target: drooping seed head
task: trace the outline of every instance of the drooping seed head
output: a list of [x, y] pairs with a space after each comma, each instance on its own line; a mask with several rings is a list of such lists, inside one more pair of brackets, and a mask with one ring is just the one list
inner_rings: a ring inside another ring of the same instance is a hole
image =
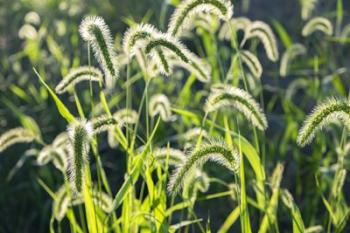
[[331, 36], [333, 33], [333, 28], [332, 24], [329, 19], [322, 17], [314, 17], [305, 24], [302, 30], [302, 34], [305, 38], [306, 37], [310, 35], [316, 31], [320, 31], [329, 36]]
[[334, 98], [330, 98], [325, 101], [316, 107], [309, 116], [305, 120], [302, 127], [299, 131], [297, 141], [298, 145], [302, 147], [310, 143], [313, 139], [318, 131], [322, 130], [325, 127], [332, 123], [339, 122], [343, 123], [349, 130], [350, 128], [350, 106], [347, 100], [341, 100]]
[[168, 97], [163, 94], [156, 94], [151, 97], [149, 103], [149, 113], [151, 117], [154, 117], [159, 114], [162, 120], [164, 121], [168, 121], [172, 120], [171, 105], [169, 100]]
[[93, 134], [99, 134], [110, 129], [112, 129], [116, 126], [120, 125], [120, 122], [114, 117], [109, 116], [107, 115], [103, 115], [105, 116], [100, 116], [90, 120], [91, 125], [93, 129]]
[[38, 165], [42, 166], [48, 163], [52, 160], [52, 153], [54, 149], [51, 145], [48, 145], [46, 146], [40, 151], [38, 155], [37, 160]]
[[286, 189], [282, 189], [280, 195], [281, 195], [281, 199], [282, 201], [285, 205], [287, 207], [291, 209], [293, 208], [294, 204], [294, 199], [291, 193]]
[[[165, 57], [170, 57], [170, 65], [167, 61], [169, 68], [169, 72], [172, 66], [179, 65], [187, 69], [195, 74], [198, 79], [203, 82], [208, 82], [210, 79], [210, 69], [208, 65], [207, 65], [199, 58], [194, 54], [189, 51], [181, 42], [174, 37], [163, 33], [154, 38], [149, 40], [145, 48], [145, 53], [153, 57], [157, 56], [156, 52], [160, 50], [164, 51]], [[162, 64], [163, 68], [164, 70], [164, 64]]]
[[250, 19], [249, 19], [245, 17], [236, 17], [238, 18], [233, 18], [223, 24], [219, 32], [218, 38], [221, 40], [224, 40], [231, 41], [233, 34], [232, 36], [233, 31], [237, 32], [237, 31], [241, 30], [245, 31], [247, 29], [251, 22]]
[[311, 16], [312, 12], [315, 8], [316, 4], [318, 1], [319, 0], [301, 0], [300, 2], [299, 0], [301, 7], [301, 16], [303, 20], [305, 20], [307, 19]]
[[239, 167], [239, 162], [240, 156], [236, 148], [230, 148], [221, 140], [212, 140], [210, 143], [202, 145], [187, 156], [185, 162], [179, 165], [175, 171], [170, 178], [168, 188], [169, 192], [176, 193], [182, 186], [186, 177], [192, 169], [202, 165], [209, 160], [217, 163], [224, 166], [233, 172], [237, 172]]
[[199, 13], [203, 12], [207, 12], [216, 15], [221, 19], [228, 20], [232, 17], [233, 13], [233, 6], [230, 1], [226, 0], [185, 0], [176, 8], [171, 18], [168, 28], [168, 33], [174, 36], [178, 36], [184, 28], [188, 27], [187, 25], [191, 22], [193, 17]]
[[153, 150], [153, 157], [155, 161], [163, 165], [167, 164], [170, 166], [177, 166], [185, 161], [186, 156], [185, 156], [184, 152], [183, 152], [180, 150], [172, 148], [162, 147], [164, 148], [157, 148]]
[[123, 42], [123, 50], [125, 54], [129, 57], [129, 59], [133, 57], [136, 53], [138, 49], [142, 48], [145, 46], [145, 42], [152, 38], [157, 37], [161, 32], [154, 27], [153, 25], [147, 24], [138, 24], [134, 26], [133, 26], [128, 29], [124, 35]]
[[54, 216], [56, 220], [60, 222], [64, 217], [66, 214], [71, 198], [69, 195], [69, 193], [67, 191], [67, 187], [64, 185], [63, 184], [55, 194], [55, 198], [53, 204], [52, 210], [53, 212], [53, 216]]
[[226, 85], [220, 89], [216, 90], [212, 90], [210, 94], [204, 107], [204, 110], [208, 113], [212, 112], [221, 108], [228, 107], [232, 107], [243, 114], [244, 117], [260, 130], [265, 130], [267, 127], [267, 121], [265, 115], [259, 106], [259, 105], [253, 98], [250, 94], [243, 90], [232, 86]]
[[94, 16], [86, 16], [83, 20], [79, 27], [79, 31], [83, 39], [87, 42], [91, 44], [96, 58], [100, 64], [104, 72], [105, 76], [105, 81], [107, 88], [113, 88], [115, 81], [119, 75], [118, 66], [115, 59], [116, 55], [113, 48], [112, 38], [108, 27], [102, 17]]
[[260, 62], [256, 56], [254, 54], [247, 50], [244, 50], [240, 52], [242, 63], [246, 65], [253, 76], [257, 78], [260, 78], [262, 74], [263, 70], [262, 66]]
[[136, 124], [138, 120], [139, 117], [137, 112], [135, 110], [126, 108], [123, 108], [114, 113], [113, 116], [121, 125], [130, 124]]
[[345, 169], [342, 169], [338, 171], [335, 176], [332, 187], [332, 194], [334, 197], [338, 197], [341, 193], [342, 189], [343, 188], [346, 176], [347, 173]]
[[256, 37], [260, 39], [260, 40], [264, 46], [267, 56], [271, 61], [276, 62], [278, 59], [279, 55], [276, 38], [270, 26], [264, 22], [260, 21], [255, 21], [250, 24], [249, 24], [247, 30], [246, 28], [245, 35], [243, 41]]
[[289, 65], [293, 59], [295, 59], [297, 56], [306, 54], [306, 47], [301, 44], [293, 44], [288, 48], [282, 56], [280, 67], [280, 73], [281, 77], [285, 77], [287, 74], [289, 69]]
[[36, 138], [34, 134], [31, 130], [24, 128], [19, 128], [21, 127], [17, 128], [14, 128], [7, 131], [1, 135], [0, 136], [0, 152], [4, 151], [4, 150], [13, 145], [17, 143], [27, 143], [31, 142]]
[[69, 71], [69, 72], [61, 81], [56, 87], [55, 89], [56, 93], [61, 94], [66, 93], [69, 89], [69, 88], [73, 87], [78, 83], [82, 81], [88, 81], [101, 82], [103, 81], [103, 77], [101, 72], [97, 69], [93, 67], [85, 66], [81, 66], [83, 67], [74, 68]]

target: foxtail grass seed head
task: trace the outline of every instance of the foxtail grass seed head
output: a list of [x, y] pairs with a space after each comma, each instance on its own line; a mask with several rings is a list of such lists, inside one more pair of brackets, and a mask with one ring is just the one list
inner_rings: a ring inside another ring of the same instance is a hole
[[320, 31], [329, 36], [332, 36], [333, 32], [333, 28], [332, 24], [329, 19], [322, 17], [314, 17], [305, 24], [302, 30], [302, 35], [305, 37], [309, 36], [313, 33], [317, 31]]
[[278, 163], [273, 172], [270, 179], [270, 184], [272, 189], [274, 190], [279, 188], [280, 186], [281, 181], [283, 176], [284, 166], [283, 164], [279, 163]]
[[98, 117], [97, 117], [91, 120], [90, 121], [91, 125], [93, 129], [93, 134], [99, 134], [110, 129], [112, 129], [116, 126], [121, 124], [116, 120], [116, 118], [106, 115]]
[[257, 78], [260, 78], [262, 74], [263, 70], [262, 66], [260, 62], [256, 56], [254, 54], [247, 50], [243, 50], [240, 54], [243, 64], [245, 64], [248, 68], [252, 75]]
[[32, 142], [35, 138], [35, 137], [34, 133], [30, 130], [25, 128], [19, 128], [21, 127], [17, 128], [14, 128], [7, 131], [1, 135], [0, 136], [0, 152], [2, 152], [9, 147], [17, 143], [27, 143]]
[[61, 133], [55, 137], [55, 138], [52, 143], [53, 147], [58, 148], [64, 148], [68, 146], [69, 146], [69, 136], [67, 132], [63, 132]]
[[184, 181], [182, 194], [184, 198], [190, 200], [194, 201], [196, 199], [198, 191], [203, 192], [207, 192], [209, 188], [210, 182], [210, 180], [208, 176], [205, 172], [200, 169], [196, 169], [190, 174], [188, 174]]
[[344, 27], [341, 33], [340, 37], [346, 39], [344, 38], [348, 38], [350, 35], [350, 24], [348, 24], [345, 26]]
[[291, 193], [286, 189], [282, 189], [280, 195], [281, 195], [281, 199], [285, 206], [289, 208], [290, 209], [292, 209], [294, 205], [294, 199]]
[[184, 153], [180, 150], [172, 148], [162, 147], [164, 148], [157, 148], [153, 150], [153, 156], [155, 161], [163, 165], [167, 164], [171, 166], [177, 166], [185, 161], [186, 157]]
[[52, 156], [52, 162], [56, 168], [62, 172], [66, 172], [67, 171], [69, 160], [68, 162], [69, 156], [69, 150], [66, 148], [56, 148], [56, 149], [52, 151], [51, 158]]
[[185, 141], [195, 141], [197, 140], [199, 136], [203, 136], [201, 137], [208, 140], [209, 139], [209, 135], [207, 131], [204, 129], [197, 127], [190, 129], [183, 134], [182, 133], [181, 138]]
[[151, 97], [149, 103], [149, 113], [151, 117], [154, 117], [159, 114], [162, 120], [166, 122], [169, 121], [171, 121], [173, 118], [171, 110], [171, 105], [169, 100], [168, 97], [163, 94], [156, 94]]
[[73, 87], [77, 84], [82, 81], [88, 81], [101, 82], [103, 81], [103, 77], [101, 72], [97, 68], [86, 66], [81, 66], [83, 67], [74, 68], [69, 71], [69, 72], [61, 81], [56, 87], [55, 89], [56, 93], [61, 94], [65, 93], [66, 92], [72, 87]]
[[178, 36], [184, 28], [189, 27], [187, 26], [191, 21], [194, 16], [201, 12], [207, 12], [216, 15], [221, 19], [227, 21], [232, 17], [233, 13], [233, 6], [229, 0], [185, 0], [176, 8], [173, 14], [169, 23], [168, 29], [168, 33], [174, 36]]
[[129, 59], [133, 57], [137, 52], [139, 49], [145, 46], [145, 42], [152, 38], [154, 38], [158, 36], [161, 32], [154, 27], [153, 25], [147, 24], [139, 24], [131, 27], [125, 32], [123, 40], [123, 50], [125, 54], [129, 57]]
[[232, 31], [233, 29], [236, 33], [237, 32], [241, 30], [245, 31], [249, 26], [251, 23], [251, 22], [248, 18], [244, 17], [236, 17], [238, 18], [233, 18], [223, 24], [219, 32], [218, 37], [220, 40], [224, 40], [231, 41], [233, 35], [231, 34], [233, 33]]
[[112, 212], [114, 208], [113, 203], [113, 199], [107, 193], [97, 190], [97, 188], [94, 188], [91, 192], [92, 199], [95, 205], [97, 206], [106, 213], [110, 213]]
[[224, 166], [233, 172], [237, 172], [239, 167], [239, 162], [240, 156], [236, 148], [230, 148], [221, 140], [212, 140], [210, 143], [202, 145], [187, 156], [185, 162], [179, 165], [175, 171], [172, 175], [169, 181], [168, 190], [170, 192], [175, 193], [180, 190], [183, 184], [186, 177], [192, 169], [202, 165], [209, 160], [217, 163]]
[[317, 132], [322, 130], [325, 126], [326, 127], [332, 123], [339, 122], [343, 123], [346, 127], [350, 129], [350, 106], [347, 100], [341, 100], [334, 98], [330, 98], [325, 101], [316, 107], [312, 112], [306, 119], [303, 124], [299, 132], [297, 140], [298, 145], [302, 147], [310, 143], [311, 143]]
[[54, 216], [56, 220], [60, 222], [64, 217], [66, 214], [71, 199], [68, 192], [67, 191], [67, 187], [64, 185], [60, 187], [60, 188], [55, 194], [56, 197], [54, 201], [52, 211], [53, 209], [53, 216]]
[[89, 146], [91, 138], [93, 134], [93, 125], [85, 120], [80, 120], [75, 122], [70, 126], [68, 130], [71, 143], [71, 151], [69, 161], [69, 176], [72, 187], [75, 192], [79, 193], [83, 190], [84, 174], [84, 170], [87, 163], [88, 159]]
[[37, 160], [38, 165], [42, 166], [43, 165], [47, 164], [48, 163], [52, 160], [52, 154], [54, 149], [53, 148], [51, 145], [47, 145], [49, 146], [46, 146], [40, 151], [38, 155]]
[[246, 92], [241, 89], [227, 85], [221, 89], [217, 90], [212, 90], [208, 98], [204, 107], [204, 110], [208, 113], [212, 112], [225, 107], [232, 107], [243, 114], [244, 117], [260, 130], [265, 130], [267, 127], [267, 121], [265, 115], [258, 104], [249, 93]]
[[289, 68], [289, 65], [293, 59], [295, 59], [297, 56], [306, 54], [306, 47], [301, 44], [293, 44], [286, 50], [282, 56], [281, 62], [280, 65], [280, 76], [283, 77], [287, 76]]
[[342, 189], [343, 188], [346, 176], [347, 173], [345, 169], [342, 169], [338, 171], [335, 176], [332, 187], [332, 194], [334, 197], [338, 197], [341, 193]]
[[301, 16], [303, 20], [304, 20], [308, 19], [311, 15], [318, 1], [319, 0], [300, 0], [301, 10]]
[[255, 21], [250, 24], [249, 25], [245, 32], [245, 36], [244, 37], [243, 42], [251, 38], [257, 37], [261, 41], [264, 46], [267, 56], [271, 61], [276, 62], [278, 59], [279, 55], [277, 43], [275, 36], [270, 26], [264, 22], [260, 21]]
[[131, 124], [136, 124], [138, 120], [139, 117], [137, 112], [135, 110], [126, 108], [123, 108], [114, 113], [113, 116], [119, 123], [120, 121], [120, 125]]
[[91, 44], [96, 58], [100, 64], [104, 72], [105, 76], [105, 81], [106, 87], [110, 89], [114, 86], [115, 81], [119, 75], [118, 66], [115, 59], [116, 55], [114, 51], [110, 31], [103, 18], [98, 16], [86, 16], [80, 25], [79, 31], [83, 39], [90, 44]]
[[322, 226], [320, 225], [314, 225], [316, 226], [312, 226], [305, 229], [305, 233], [320, 233], [324, 232], [324, 230]]
[[[191, 67], [190, 71], [194, 73], [199, 80], [203, 82], [208, 82], [210, 79], [210, 71], [207, 66], [204, 66], [204, 64], [196, 55], [192, 53], [178, 40], [174, 37], [164, 33], [159, 35], [155, 38], [149, 40], [145, 48], [145, 53], [152, 57], [156, 56], [155, 52], [159, 49], [165, 50], [168, 53], [170, 53], [176, 57], [171, 59], [173, 63], [177, 62], [184, 63], [183, 67]], [[169, 54], [165, 56], [170, 56]]]

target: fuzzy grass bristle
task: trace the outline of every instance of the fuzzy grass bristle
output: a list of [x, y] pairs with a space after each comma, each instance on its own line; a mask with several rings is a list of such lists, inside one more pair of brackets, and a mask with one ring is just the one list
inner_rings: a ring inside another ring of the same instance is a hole
[[118, 65], [116, 62], [116, 55], [113, 47], [113, 43], [110, 31], [103, 18], [98, 16], [86, 16], [80, 24], [79, 31], [83, 39], [90, 44], [91, 44], [96, 58], [103, 70], [105, 75], [105, 83], [107, 88], [113, 88], [115, 82], [119, 75]]

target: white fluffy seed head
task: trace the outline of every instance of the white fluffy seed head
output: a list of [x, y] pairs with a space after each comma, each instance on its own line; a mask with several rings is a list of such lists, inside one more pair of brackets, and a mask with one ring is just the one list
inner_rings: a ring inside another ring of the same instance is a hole
[[309, 36], [313, 33], [317, 31], [320, 31], [329, 36], [332, 36], [333, 34], [333, 28], [332, 24], [329, 19], [322, 17], [314, 17], [305, 24], [302, 30], [302, 35], [305, 37]]
[[13, 145], [17, 143], [27, 143], [31, 142], [35, 139], [35, 135], [34, 134], [31, 130], [25, 128], [17, 127], [19, 128], [14, 128], [7, 131], [1, 135], [0, 136], [0, 152], [4, 151], [4, 150]]
[[295, 59], [297, 56], [306, 54], [306, 49], [304, 45], [300, 44], [293, 44], [286, 50], [282, 56], [281, 62], [280, 65], [280, 75], [281, 77], [285, 77], [288, 73], [289, 67], [289, 65], [293, 59]]
[[161, 33], [160, 31], [156, 29], [153, 25], [147, 24], [138, 24], [134, 26], [132, 26], [125, 32], [123, 40], [123, 50], [125, 54], [129, 57], [129, 59], [133, 57], [139, 49], [145, 46], [145, 42], [150, 39], [156, 37], [157, 37], [157, 35]]
[[69, 89], [69, 88], [73, 87], [78, 83], [82, 81], [87, 81], [102, 82], [103, 80], [103, 76], [101, 72], [96, 68], [89, 66], [81, 66], [83, 67], [74, 68], [70, 70], [68, 74], [64, 77], [56, 87], [55, 89], [56, 93], [61, 94], [66, 93]]
[[126, 108], [123, 108], [114, 113], [113, 116], [119, 123], [120, 121], [120, 125], [131, 124], [136, 124], [138, 120], [139, 117], [137, 112], [135, 110]]
[[291, 193], [286, 189], [282, 189], [281, 192], [281, 198], [282, 202], [286, 205], [285, 206], [291, 209], [293, 208], [294, 204], [294, 199]]
[[196, 149], [188, 155], [183, 163], [178, 165], [175, 171], [171, 176], [168, 185], [168, 191], [174, 193], [175, 193], [181, 189], [188, 174], [190, 174], [195, 168], [200, 167], [209, 160], [217, 163], [227, 168], [233, 172], [237, 172], [239, 169], [239, 164], [240, 156], [237, 148], [231, 148], [226, 145], [223, 140], [215, 139], [217, 140], [211, 140], [209, 143], [201, 145], [198, 149]]
[[254, 54], [247, 50], [243, 50], [240, 54], [242, 61], [242, 63], [246, 65], [253, 76], [257, 78], [260, 78], [262, 74], [263, 70], [262, 66], [260, 62], [256, 56]]
[[249, 39], [252, 38], [256, 37], [260, 39], [260, 40], [264, 46], [267, 56], [271, 61], [276, 62], [278, 59], [279, 55], [277, 43], [275, 36], [270, 26], [264, 22], [260, 21], [255, 21], [248, 25], [248, 27], [245, 32], [246, 32], [243, 41], [244, 42]]
[[324, 232], [323, 226], [321, 225], [314, 225], [316, 226], [312, 226], [305, 229], [305, 233], [320, 233]]
[[97, 60], [100, 64], [104, 72], [105, 76], [105, 83], [107, 88], [113, 88], [115, 81], [119, 75], [118, 66], [116, 62], [116, 55], [113, 47], [113, 43], [110, 31], [103, 18], [98, 16], [86, 16], [83, 20], [79, 27], [79, 31], [83, 39], [91, 45]]
[[299, 0], [301, 7], [301, 16], [303, 20], [304, 20], [308, 19], [311, 15], [311, 14], [315, 7], [318, 0], [301, 0], [300, 2]]
[[68, 167], [69, 179], [71, 183], [72, 188], [74, 192], [79, 193], [82, 191], [83, 187], [85, 168], [88, 160], [88, 156], [90, 141], [92, 137], [93, 133], [93, 127], [91, 123], [84, 120], [80, 120], [72, 123], [68, 130], [69, 135], [71, 144], [70, 148], [71, 152], [69, 154], [69, 162]]
[[192, 18], [199, 13], [204, 12], [213, 14], [218, 16], [219, 18], [227, 21], [232, 17], [233, 13], [233, 6], [229, 0], [185, 0], [176, 8], [172, 16], [168, 26], [168, 33], [174, 36], [178, 36], [184, 28], [187, 28], [189, 23], [193, 21]]
[[149, 103], [149, 113], [151, 117], [154, 117], [159, 114], [162, 120], [165, 121], [171, 121], [173, 118], [171, 110], [171, 105], [169, 100], [167, 96], [163, 94], [156, 94], [151, 97]]
[[340, 169], [336, 174], [333, 182], [332, 189], [332, 194], [334, 197], [338, 197], [341, 193], [342, 189], [343, 188], [346, 176], [347, 173], [345, 169]]
[[52, 157], [53, 147], [49, 145], [46, 146], [40, 151], [38, 155], [37, 160], [38, 165], [42, 166], [48, 163], [52, 160]]
[[340, 122], [344, 124], [344, 126], [350, 129], [350, 106], [347, 100], [341, 100], [334, 98], [330, 98], [325, 101], [317, 106], [306, 119], [303, 124], [299, 132], [297, 140], [298, 145], [302, 147], [310, 143], [311, 143], [317, 132], [321, 131], [325, 127], [326, 127], [332, 123], [336, 123]]
[[93, 133], [96, 135], [106, 131], [120, 125], [120, 122], [115, 118], [108, 115], [104, 115], [92, 119], [91, 118], [90, 123], [93, 129]]
[[64, 217], [66, 214], [71, 199], [68, 192], [67, 193], [67, 189], [65, 185], [64, 185], [59, 188], [59, 190], [55, 193], [55, 197], [56, 196], [52, 207], [53, 215], [57, 221], [61, 221]]
[[253, 98], [250, 94], [243, 90], [238, 88], [226, 85], [221, 88], [212, 90], [208, 98], [204, 107], [204, 110], [208, 113], [215, 111], [221, 108], [228, 107], [232, 107], [243, 114], [244, 117], [260, 130], [265, 130], [267, 127], [267, 121], [265, 115], [257, 102]]
[[161, 148], [155, 148], [153, 151], [153, 157], [155, 161], [163, 165], [167, 164], [171, 166], [177, 166], [185, 161], [186, 157], [183, 151], [177, 149], [165, 147]]
[[218, 38], [221, 40], [224, 40], [231, 41], [233, 35], [232, 34], [234, 30], [236, 32], [241, 30], [245, 31], [251, 23], [250, 19], [249, 19], [245, 17], [239, 17], [231, 19], [223, 24], [219, 32]]

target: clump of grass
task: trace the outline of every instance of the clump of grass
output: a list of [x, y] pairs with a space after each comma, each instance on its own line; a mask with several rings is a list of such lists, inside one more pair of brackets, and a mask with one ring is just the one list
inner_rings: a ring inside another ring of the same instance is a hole
[[330, 98], [325, 101], [321, 104], [317, 106], [307, 118], [304, 123], [302, 127], [299, 131], [297, 142], [299, 146], [304, 146], [310, 143], [313, 139], [318, 131], [322, 130], [322, 128], [327, 126], [332, 123], [337, 122], [342, 122], [346, 127], [350, 128], [350, 106], [348, 101], [334, 98]]
[[250, 94], [246, 92], [241, 89], [233, 87], [226, 85], [219, 89], [213, 89], [208, 98], [204, 108], [207, 113], [212, 112], [221, 108], [224, 108], [229, 106], [234, 108], [243, 114], [245, 118], [251, 122], [256, 127], [261, 130], [265, 130], [267, 127], [267, 121], [265, 115], [257, 103]]
[[180, 190], [187, 175], [192, 169], [202, 165], [209, 160], [217, 163], [224, 166], [233, 172], [237, 172], [239, 165], [239, 160], [240, 156], [236, 148], [229, 148], [223, 141], [219, 140], [213, 140], [207, 144], [201, 145], [199, 149], [195, 149], [193, 152], [188, 155], [184, 163], [179, 165], [176, 170], [172, 175], [169, 181], [168, 190], [169, 192], [174, 193], [178, 192]]
[[96, 58], [100, 64], [104, 72], [105, 76], [105, 83], [108, 88], [113, 88], [115, 81], [119, 76], [118, 65], [115, 60], [116, 55], [114, 51], [112, 40], [110, 33], [110, 31], [103, 18], [98, 16], [86, 16], [80, 25], [79, 30], [82, 37], [85, 41], [92, 45], [93, 50]]
[[36, 138], [32, 130], [27, 129], [18, 127], [7, 131], [0, 136], [0, 152], [2, 152], [12, 145], [19, 143], [27, 143], [31, 142]]

